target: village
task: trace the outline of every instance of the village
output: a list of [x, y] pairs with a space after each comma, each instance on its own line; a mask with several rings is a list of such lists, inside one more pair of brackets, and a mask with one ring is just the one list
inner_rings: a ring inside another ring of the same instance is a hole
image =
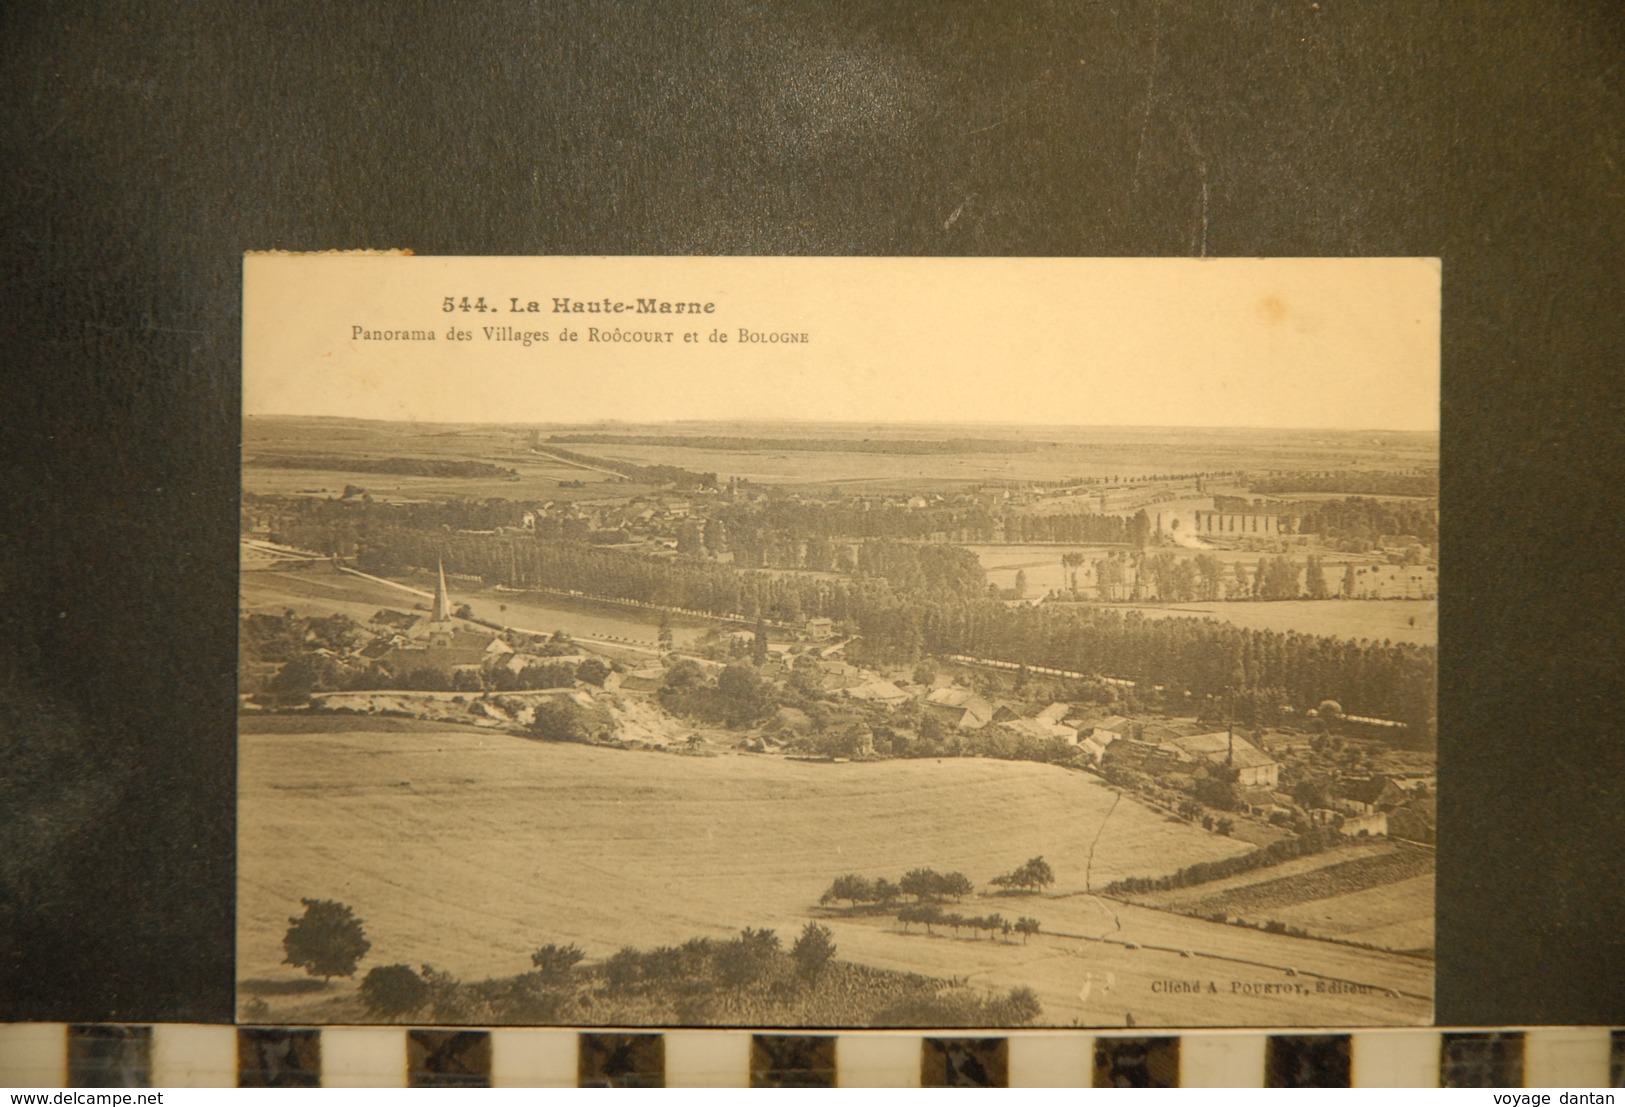
[[[842, 763], [899, 758], [977, 757], [1042, 762], [1098, 776], [1158, 810], [1261, 846], [1310, 827], [1331, 828], [1348, 837], [1384, 837], [1431, 844], [1436, 825], [1432, 755], [1399, 747], [1386, 734], [1328, 700], [1288, 723], [1241, 725], [1217, 704], [1195, 712], [1158, 690], [959, 657], [927, 658], [908, 666], [858, 665], [846, 658], [853, 630], [825, 616], [810, 616], [794, 627], [718, 625], [681, 648], [664, 631], [654, 643], [522, 630], [480, 617], [470, 604], [453, 602], [442, 565], [431, 601], [378, 608], [369, 619], [244, 611], [243, 710], [406, 717], [501, 730], [532, 737], [696, 755], [747, 755]], [[334, 576], [334, 566], [312, 556], [261, 545], [261, 556], [280, 570]], [[340, 566], [341, 579], [358, 586], [391, 584]]]

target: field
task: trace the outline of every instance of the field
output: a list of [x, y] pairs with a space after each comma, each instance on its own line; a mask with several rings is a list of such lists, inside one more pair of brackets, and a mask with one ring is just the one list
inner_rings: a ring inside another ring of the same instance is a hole
[[[408, 612], [421, 603], [426, 610], [433, 583], [428, 576], [411, 583], [425, 594], [419, 595], [354, 575], [340, 573], [325, 563], [302, 569], [244, 571], [240, 579], [241, 605], [247, 611], [280, 614], [290, 606], [303, 615], [344, 614], [364, 623], [383, 607]], [[449, 590], [457, 603], [469, 602], [476, 616], [537, 633], [549, 633], [561, 628], [582, 639], [613, 638], [654, 645], [658, 637], [660, 614], [617, 605], [538, 593], [516, 593], [471, 586], [453, 580]], [[676, 644], [689, 645], [718, 623], [672, 615], [670, 622]]]
[[1255, 921], [1276, 920], [1320, 935], [1402, 950], [1431, 950], [1434, 932], [1434, 856], [1422, 847], [1383, 842], [1345, 848], [1194, 887], [1136, 896], [1141, 903], [1203, 914], [1218, 912]]
[[[625, 944], [645, 946], [766, 925], [787, 936], [799, 929], [832, 877], [846, 871], [896, 876], [917, 864], [964, 871], [978, 884], [1038, 853], [1050, 860], [1066, 898], [984, 898], [966, 911], [1033, 915], [1067, 938], [1042, 935], [1029, 945], [901, 933], [893, 919], [830, 918], [843, 958], [1005, 988], [1024, 981], [1039, 989], [1048, 1022], [1120, 1025], [1128, 1009], [1143, 1023], [1410, 1022], [1427, 1018], [1431, 967], [1406, 959], [1110, 904], [1082, 892], [1122, 875], [1162, 873], [1197, 860], [1232, 855], [1243, 845], [1158, 816], [1084, 775], [1042, 765], [965, 759], [857, 764], [807, 764], [743, 755], [698, 758], [535, 743], [511, 736], [453, 728], [334, 725], [329, 733], [261, 718], [240, 739], [239, 978], [243, 994], [264, 994], [280, 1018], [299, 1013], [298, 973], [282, 964], [281, 936], [301, 897], [336, 898], [355, 906], [374, 945], [368, 964], [431, 963], [468, 978], [524, 971], [530, 950], [545, 942], [577, 942], [596, 960]], [[1232, 995], [1197, 1005], [1152, 990], [1151, 981], [1197, 971], [1187, 948], [1217, 980], [1283, 980], [1283, 967], [1414, 993], [1415, 997], [1307, 995], [1286, 1012], [1279, 997]], [[1109, 1004], [1087, 987], [1091, 976], [1118, 981]]]
[[[478, 460], [521, 470], [522, 482], [474, 479], [421, 485], [414, 479], [367, 474], [371, 481], [349, 478], [349, 483], [422, 492], [443, 488], [445, 494], [527, 498], [557, 479], [591, 478], [592, 474], [529, 454], [531, 430], [543, 436], [580, 430], [641, 435], [741, 435], [777, 440], [771, 448], [746, 450], [612, 443], [563, 443], [564, 447], [584, 454], [648, 464], [665, 464], [776, 483], [880, 482], [1042, 480], [1240, 469], [1338, 469], [1361, 465], [1378, 468], [1437, 464], [1437, 435], [1384, 435], [1380, 440], [1361, 432], [1238, 429], [778, 423], [690, 423], [635, 426], [436, 425], [358, 420], [260, 416], [244, 419], [244, 455], [299, 454], [430, 457]], [[1038, 444], [1038, 449], [927, 455], [817, 452], [791, 449], [796, 438], [939, 439], [954, 438], [1009, 439]], [[344, 482], [342, 473], [284, 471], [274, 478], [277, 487], [291, 484], [297, 490]], [[245, 488], [257, 492], [275, 471], [245, 465]]]
[[[566, 444], [579, 452], [645, 464], [665, 464], [776, 483], [878, 482], [925, 476], [965, 481], [1056, 480], [1095, 476], [1130, 477], [1169, 473], [1255, 468], [1334, 469], [1357, 463], [1404, 467], [1436, 460], [1436, 442], [1427, 436], [1409, 436], [1402, 446], [1378, 445], [1355, 433], [1264, 431], [1180, 428], [974, 427], [841, 427], [733, 425], [710, 433], [771, 435], [785, 439], [785, 447], [747, 450], [614, 443]], [[933, 438], [970, 437], [1038, 442], [1038, 449], [931, 455], [797, 451], [787, 446], [799, 431], [807, 437]], [[637, 433], [704, 433], [687, 424], [665, 428], [635, 428]]]
[[1288, 600], [1263, 602], [1195, 603], [1136, 607], [1146, 618], [1187, 617], [1212, 618], [1250, 629], [1363, 639], [1437, 645], [1438, 608], [1435, 600]]
[[[254, 494], [339, 496], [348, 484], [363, 488], [377, 500], [400, 502], [442, 500], [450, 498], [537, 500], [619, 500], [653, 491], [653, 486], [626, 483], [566, 462], [531, 453], [526, 434], [498, 427], [441, 427], [416, 424], [284, 417], [245, 418], [243, 491]], [[292, 457], [378, 459], [398, 457], [482, 462], [517, 471], [518, 480], [501, 477], [439, 477], [351, 471], [342, 468], [286, 469], [253, 464], [255, 458]], [[583, 489], [559, 488], [560, 481], [583, 481]]]

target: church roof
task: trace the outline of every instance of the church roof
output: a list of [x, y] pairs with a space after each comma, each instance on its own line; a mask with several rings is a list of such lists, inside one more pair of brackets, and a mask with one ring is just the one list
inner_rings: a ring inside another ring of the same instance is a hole
[[445, 579], [443, 560], [438, 563], [438, 580], [431, 619], [436, 622], [443, 622], [451, 620], [451, 607]]

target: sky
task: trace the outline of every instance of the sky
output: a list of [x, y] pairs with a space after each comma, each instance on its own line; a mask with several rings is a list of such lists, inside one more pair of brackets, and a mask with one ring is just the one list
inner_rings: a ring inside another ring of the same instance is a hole
[[[1438, 430], [1440, 269], [1438, 259], [459, 258], [273, 254], [245, 258], [244, 412], [446, 422], [542, 423], [785, 420], [839, 422]], [[703, 305], [697, 315], [637, 311], [639, 300]], [[560, 302], [626, 305], [620, 313], [557, 311]], [[529, 344], [500, 340], [501, 328], [547, 335]], [[742, 334], [806, 336], [791, 343], [741, 341]]]

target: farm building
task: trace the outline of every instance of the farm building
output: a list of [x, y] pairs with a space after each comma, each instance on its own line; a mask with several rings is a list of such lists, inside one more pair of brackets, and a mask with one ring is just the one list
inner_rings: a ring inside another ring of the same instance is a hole
[[950, 687], [938, 689], [930, 693], [924, 702], [925, 710], [945, 723], [962, 730], [979, 730], [991, 722], [994, 712], [994, 706], [983, 697], [967, 689]]
[[1159, 748], [1177, 750], [1176, 756], [1183, 760], [1203, 761], [1211, 765], [1222, 765], [1236, 769], [1238, 773], [1237, 782], [1244, 786], [1262, 786], [1273, 788], [1279, 784], [1280, 764], [1242, 738], [1226, 732], [1213, 732], [1168, 740]]
[[1058, 739], [1070, 745], [1078, 745], [1078, 732], [1073, 728], [1060, 723], [1050, 722], [1038, 717], [1025, 717], [998, 723], [999, 728], [1014, 735], [1042, 740]]

